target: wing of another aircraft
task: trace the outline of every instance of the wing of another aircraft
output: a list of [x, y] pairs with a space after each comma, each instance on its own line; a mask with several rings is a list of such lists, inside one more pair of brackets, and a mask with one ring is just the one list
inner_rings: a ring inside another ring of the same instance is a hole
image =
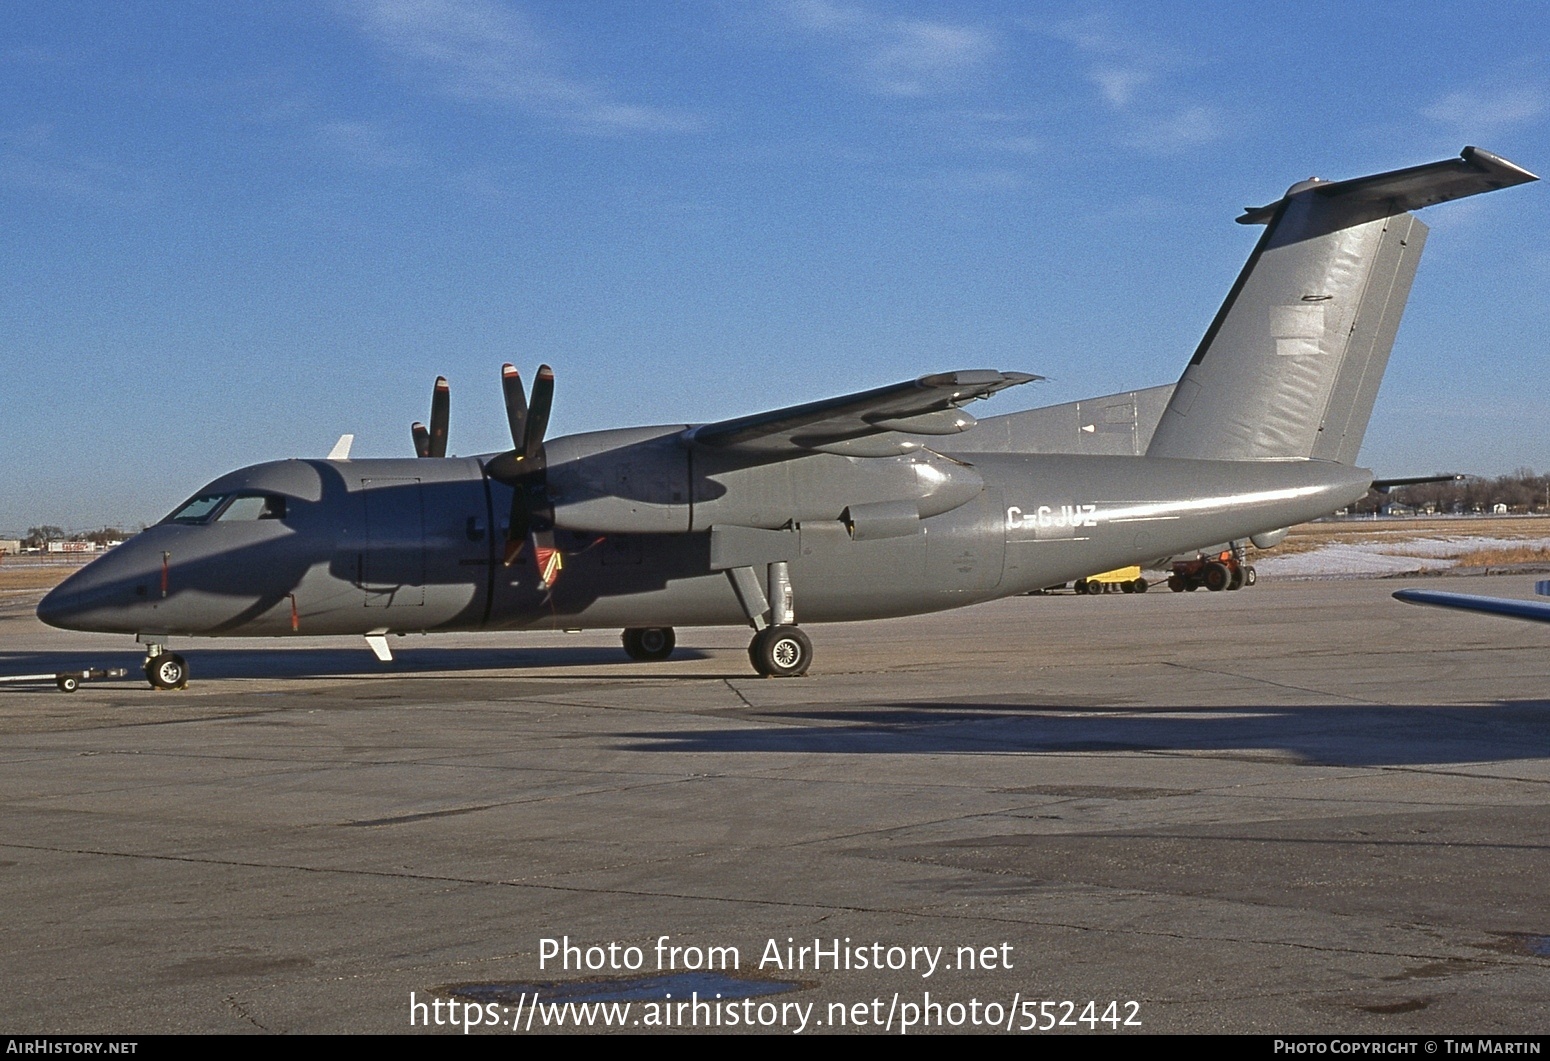
[[810, 452], [830, 452], [853, 456], [887, 456], [924, 447], [924, 440], [907, 437], [954, 435], [974, 427], [977, 421], [959, 408], [969, 401], [986, 398], [1006, 388], [1044, 378], [1027, 373], [974, 370], [935, 374], [871, 390], [695, 427], [688, 432], [688, 440], [696, 446], [763, 459], [784, 459]]
[[[1429, 605], [1490, 614], [1531, 621], [1550, 622], [1550, 602], [1527, 601], [1432, 591], [1406, 589], [1394, 592], [1394, 598], [1409, 603]], [[1542, 582], [1538, 587], [1542, 593], [1550, 589], [1550, 584]]]

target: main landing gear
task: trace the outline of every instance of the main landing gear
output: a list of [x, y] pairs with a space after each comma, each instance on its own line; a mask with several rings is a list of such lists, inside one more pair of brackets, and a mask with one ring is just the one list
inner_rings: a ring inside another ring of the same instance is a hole
[[756, 671], [765, 677], [794, 677], [804, 675], [808, 669], [813, 653], [811, 641], [796, 625], [768, 626], [756, 633], [748, 649], [750, 661]]
[[186, 661], [181, 655], [167, 650], [165, 645], [158, 642], [147, 642], [147, 654], [143, 669], [146, 679], [153, 688], [160, 690], [184, 689], [188, 685], [189, 669]]
[[674, 630], [669, 626], [659, 628], [628, 628], [623, 631], [622, 641], [625, 652], [632, 660], [645, 662], [665, 660], [670, 657], [675, 647], [676, 639]]
[[751, 664], [758, 673], [766, 677], [798, 677], [806, 674], [812, 660], [813, 652], [811, 641], [795, 624], [794, 598], [787, 561], [778, 561], [767, 564], [765, 583], [762, 587], [753, 567], [728, 567], [727, 573], [742, 609], [756, 633], [748, 649]]

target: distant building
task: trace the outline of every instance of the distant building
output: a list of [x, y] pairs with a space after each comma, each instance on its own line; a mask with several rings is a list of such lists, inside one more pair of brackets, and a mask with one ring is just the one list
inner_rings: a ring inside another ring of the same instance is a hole
[[50, 541], [46, 550], [50, 553], [91, 553], [97, 550], [96, 543], [89, 541]]
[[20, 540], [6, 540], [0, 539], [0, 555], [18, 555], [22, 550], [22, 544]]

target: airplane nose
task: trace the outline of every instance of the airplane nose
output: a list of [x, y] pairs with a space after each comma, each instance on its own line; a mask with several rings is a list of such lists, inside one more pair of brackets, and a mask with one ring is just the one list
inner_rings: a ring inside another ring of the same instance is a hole
[[36, 609], [37, 617], [47, 625], [63, 629], [92, 632], [134, 632], [144, 620], [143, 608], [156, 573], [153, 565], [160, 557], [147, 557], [131, 543], [126, 543], [77, 571], [43, 597]]
[[83, 628], [79, 625], [80, 617], [86, 609], [79, 593], [67, 585], [62, 584], [49, 592], [38, 604], [36, 610], [37, 617], [47, 625], [62, 629], [78, 630]]

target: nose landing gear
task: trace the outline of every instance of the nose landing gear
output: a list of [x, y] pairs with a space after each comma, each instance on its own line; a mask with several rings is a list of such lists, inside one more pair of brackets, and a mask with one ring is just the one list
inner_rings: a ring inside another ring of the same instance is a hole
[[157, 690], [180, 690], [186, 688], [189, 676], [189, 669], [186, 661], [181, 655], [167, 650], [165, 645], [158, 642], [147, 642], [147, 656], [142, 668], [148, 683]]

